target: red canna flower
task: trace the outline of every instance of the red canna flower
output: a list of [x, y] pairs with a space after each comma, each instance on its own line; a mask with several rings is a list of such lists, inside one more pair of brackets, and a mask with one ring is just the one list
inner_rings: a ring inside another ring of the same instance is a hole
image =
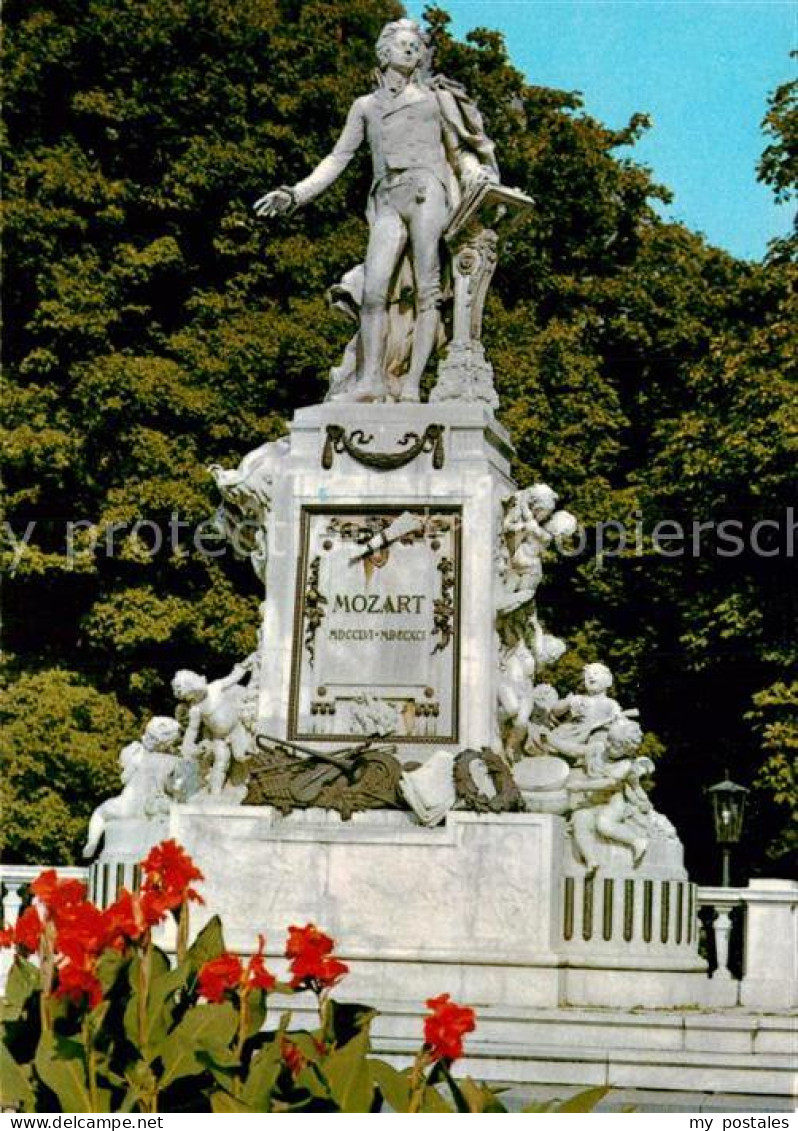
[[102, 985], [94, 972], [93, 959], [82, 963], [70, 961], [58, 966], [58, 981], [54, 992], [56, 997], [67, 997], [76, 1004], [81, 1005], [85, 997], [90, 1009], [94, 1008], [102, 1001], [103, 995]]
[[262, 934], [258, 938], [259, 945], [258, 950], [250, 959], [245, 974], [245, 989], [260, 989], [266, 991], [272, 990], [276, 983], [276, 977], [266, 968], [264, 956], [265, 938]]
[[281, 1040], [280, 1050], [282, 1059], [295, 1079], [308, 1062], [305, 1057], [298, 1047], [291, 1041], [283, 1037]]
[[226, 992], [237, 992], [243, 996], [254, 989], [271, 990], [277, 982], [275, 976], [266, 969], [263, 952], [265, 947], [265, 937], [260, 935], [258, 950], [250, 959], [245, 968], [241, 959], [234, 954], [226, 953], [204, 964], [199, 973], [199, 992], [208, 1002], [216, 1003], [223, 1002]]
[[291, 985], [293, 989], [309, 988], [318, 993], [335, 985], [349, 970], [348, 966], [333, 956], [334, 941], [311, 923], [303, 927], [289, 926], [285, 954], [290, 959]]
[[32, 891], [45, 907], [52, 918], [57, 916], [60, 911], [69, 906], [85, 901], [87, 889], [85, 883], [76, 879], [60, 879], [54, 869], [48, 869], [40, 874], [38, 878], [30, 885]]
[[332, 938], [321, 931], [313, 924], [308, 924], [304, 927], [289, 926], [285, 952], [287, 958], [295, 958], [306, 953], [311, 950], [322, 955], [331, 954], [334, 948], [334, 942]]
[[204, 879], [201, 872], [194, 864], [191, 858], [173, 838], [152, 848], [142, 865], [144, 880], [141, 887], [142, 897], [147, 897], [149, 914], [161, 917], [168, 911], [176, 909], [188, 901], [204, 902], [197, 891], [190, 886], [192, 881]]
[[463, 1036], [475, 1029], [475, 1014], [472, 1008], [460, 1006], [451, 1001], [448, 993], [426, 1001], [427, 1008], [433, 1012], [424, 1022], [424, 1040], [433, 1060], [442, 1060], [453, 1061], [463, 1055]]
[[44, 924], [35, 906], [30, 906], [22, 913], [14, 924], [0, 933], [0, 947], [16, 946], [21, 950], [27, 953], [33, 953], [38, 950], [44, 928]]
[[236, 990], [240, 988], [244, 974], [243, 966], [240, 958], [234, 954], [225, 953], [205, 963], [199, 972], [198, 981], [199, 992], [206, 1000], [212, 1003], [219, 1003], [223, 1001], [226, 992]]
[[115, 901], [105, 910], [105, 923], [109, 945], [122, 949], [127, 941], [136, 941], [144, 935], [149, 926], [145, 916], [140, 897], [123, 888]]
[[55, 950], [72, 962], [83, 964], [87, 956], [98, 956], [109, 943], [108, 925], [104, 913], [92, 903], [86, 901], [62, 907], [54, 919], [56, 929]]

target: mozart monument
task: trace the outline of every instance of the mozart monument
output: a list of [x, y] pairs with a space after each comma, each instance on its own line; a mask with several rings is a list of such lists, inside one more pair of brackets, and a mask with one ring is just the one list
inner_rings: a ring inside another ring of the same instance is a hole
[[521, 1008], [569, 1006], [666, 1007], [698, 1002], [706, 968], [697, 948], [695, 897], [676, 830], [648, 799], [653, 763], [639, 754], [643, 733], [636, 711], [613, 697], [610, 666], [590, 663], [579, 687], [555, 689], [545, 673], [567, 647], [536, 609], [547, 555], [578, 528], [552, 487], [541, 482], [519, 491], [510, 474], [513, 445], [494, 415], [499, 401], [481, 339], [483, 304], [507, 233], [534, 203], [502, 180], [491, 141], [476, 106], [459, 85], [429, 72], [427, 44], [418, 25], [404, 19], [386, 26], [377, 43], [377, 87], [354, 102], [334, 150], [299, 183], [269, 190], [254, 207], [270, 225], [290, 210], [306, 208], [340, 175], [359, 148], [370, 151], [374, 176], [366, 207], [370, 231], [363, 261], [330, 287], [330, 301], [352, 319], [355, 330], [342, 359], [332, 366], [325, 403], [297, 411], [285, 437], [251, 451], [235, 469], [211, 467], [221, 497], [217, 522], [252, 565], [263, 591], [257, 650], [218, 679], [182, 670], [174, 678], [175, 703], [122, 753], [124, 789], [94, 813], [88, 844], [95, 896], [109, 901], [149, 846], [170, 835], [183, 842], [205, 874], [208, 906], [221, 915], [231, 949], [247, 950], [256, 926], [276, 939], [291, 922], [314, 921], [334, 934], [353, 971], [346, 990], [373, 1002], [416, 1003], [442, 987], [475, 1006]]

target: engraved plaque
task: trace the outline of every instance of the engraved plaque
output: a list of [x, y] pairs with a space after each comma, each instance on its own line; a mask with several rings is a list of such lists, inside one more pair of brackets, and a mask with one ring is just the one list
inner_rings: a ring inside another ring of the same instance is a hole
[[461, 514], [459, 507], [307, 507], [303, 508], [293, 644], [288, 738], [327, 741], [362, 741], [370, 735], [389, 737], [392, 742], [439, 743], [458, 742], [458, 705]]

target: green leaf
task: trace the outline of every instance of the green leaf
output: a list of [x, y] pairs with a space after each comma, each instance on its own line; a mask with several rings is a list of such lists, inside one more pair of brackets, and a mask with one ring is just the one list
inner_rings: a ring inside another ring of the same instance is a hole
[[454, 1109], [445, 1101], [435, 1087], [427, 1086], [424, 1090], [420, 1111], [425, 1112], [451, 1113]]
[[335, 1049], [322, 1061], [322, 1070], [329, 1083], [331, 1094], [342, 1112], [363, 1113], [370, 1111], [374, 1092], [374, 1085], [366, 1058], [370, 1046], [369, 1029], [365, 1029], [347, 1043], [343, 1048]]
[[196, 1055], [199, 1062], [206, 1067], [218, 1085], [224, 1090], [229, 1090], [238, 1079], [241, 1066], [241, 1062], [239, 1056], [229, 1048], [223, 1048], [210, 1051], [204, 1050], [199, 1050]]
[[368, 1067], [373, 1083], [379, 1090], [387, 1104], [396, 1112], [406, 1112], [410, 1101], [410, 1087], [409, 1070], [399, 1070], [387, 1063], [371, 1057], [368, 1061]]
[[246, 1039], [253, 1037], [263, 1029], [267, 1014], [267, 993], [261, 989], [250, 993], [248, 1000], [247, 1021], [244, 1035]]
[[11, 1019], [16, 1019], [23, 1013], [29, 1000], [40, 988], [40, 973], [39, 968], [20, 956], [16, 955], [8, 975], [5, 993], [5, 1004], [8, 1011], [7, 1016]]
[[265, 1112], [270, 1110], [271, 1097], [283, 1066], [279, 1038], [259, 1051], [252, 1059], [242, 1093], [242, 1100], [248, 1105], [250, 1110]]
[[378, 1011], [371, 1007], [356, 1003], [340, 1002], [330, 999], [327, 1004], [326, 1011], [326, 1024], [325, 1031], [328, 1042], [339, 1048], [345, 1045], [364, 1029], [370, 1029], [372, 1020], [378, 1015]]
[[4, 1042], [0, 1042], [0, 1107], [5, 1108], [12, 1108], [16, 1110], [30, 1111], [34, 1110], [34, 1100], [29, 1078], [30, 1068], [25, 1069], [16, 1062], [7, 1048]]
[[163, 1069], [160, 1086], [163, 1090], [179, 1078], [200, 1074], [206, 1066], [196, 1056], [200, 1050], [210, 1052], [227, 1049], [237, 1029], [238, 1013], [230, 1003], [219, 1004], [196, 1005], [188, 1012], [180, 1023], [166, 1038], [158, 1051], [162, 1061]]
[[108, 994], [116, 984], [124, 968], [129, 965], [129, 960], [117, 951], [112, 949], [106, 949], [100, 956], [96, 965], [96, 973], [101, 983], [104, 995]]
[[562, 1103], [555, 1106], [553, 1110], [560, 1113], [575, 1112], [592, 1112], [598, 1104], [608, 1093], [610, 1089], [606, 1087], [595, 1087], [581, 1091]]
[[473, 1113], [503, 1113], [507, 1110], [500, 1100], [497, 1092], [485, 1084], [479, 1084], [469, 1077], [458, 1082], [461, 1094], [467, 1103], [469, 1111]]
[[476, 1108], [472, 1107], [458, 1084], [454, 1079], [446, 1066], [443, 1062], [439, 1062], [437, 1067], [439, 1067], [440, 1073], [448, 1086], [454, 1101], [457, 1113], [470, 1113], [482, 1111], [481, 1100]]
[[225, 946], [221, 921], [218, 916], [213, 916], [201, 930], [188, 950], [186, 958], [192, 970], [197, 971], [207, 962], [217, 957], [225, 951]]
[[253, 1109], [227, 1092], [223, 1090], [211, 1093], [210, 1098], [211, 1107], [213, 1113], [251, 1113]]
[[145, 1061], [152, 1061], [158, 1054], [159, 1048], [168, 1035], [169, 1020], [165, 1013], [162, 1002], [158, 998], [150, 1000], [148, 1006], [140, 1016], [140, 994], [134, 991], [130, 997], [125, 1008], [123, 1025], [126, 1035]]
[[78, 1042], [61, 1038], [45, 1031], [41, 1037], [35, 1056], [35, 1068], [42, 1081], [57, 1096], [61, 1111], [69, 1113], [78, 1113], [109, 1110], [110, 1092], [98, 1088], [98, 1106], [94, 1108], [88, 1085], [84, 1049]]

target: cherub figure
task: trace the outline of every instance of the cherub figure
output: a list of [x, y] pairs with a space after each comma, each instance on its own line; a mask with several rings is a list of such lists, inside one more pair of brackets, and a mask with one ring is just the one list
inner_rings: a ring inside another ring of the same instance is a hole
[[500, 557], [505, 595], [499, 609], [510, 609], [533, 599], [543, 576], [543, 554], [554, 538], [568, 536], [575, 532], [577, 525], [575, 517], [565, 510], [556, 511], [557, 495], [547, 484], [539, 483], [515, 493], [505, 501], [505, 513], [502, 524], [503, 549]]
[[566, 786], [570, 793], [580, 795], [572, 819], [574, 843], [591, 875], [598, 866], [597, 846], [603, 841], [625, 845], [631, 849], [634, 863], [639, 863], [647, 849], [649, 841], [644, 832], [650, 825], [654, 810], [640, 781], [654, 772], [654, 764], [648, 757], [633, 757], [643, 738], [639, 725], [623, 715], [613, 721], [605, 734], [592, 740], [585, 754], [586, 771], [573, 771]]
[[504, 622], [500, 636], [498, 699], [500, 727], [504, 723], [503, 739], [496, 752], [505, 754], [512, 760], [523, 755], [532, 729], [531, 725], [534, 718], [547, 718], [550, 709], [557, 700], [556, 692], [547, 684], [535, 685], [537, 666], [555, 663], [565, 651], [565, 643], [560, 639], [545, 632], [536, 617], [532, 621], [533, 630], [532, 645], [527, 644], [523, 631], [508, 620]]
[[219, 795], [223, 790], [231, 760], [245, 761], [249, 754], [251, 735], [246, 725], [248, 714], [248, 695], [242, 682], [250, 673], [257, 658], [253, 655], [233, 668], [229, 675], [209, 683], [204, 676], [189, 670], [177, 671], [172, 683], [173, 692], [178, 700], [188, 705], [188, 719], [181, 746], [183, 758], [196, 759], [201, 755], [205, 742], [209, 745], [213, 759], [208, 782], [211, 795]]
[[134, 741], [122, 749], [119, 756], [123, 788], [120, 794], [104, 802], [95, 809], [89, 821], [87, 841], [83, 849], [84, 857], [93, 856], [110, 821], [134, 817], [153, 817], [167, 810], [169, 803], [165, 788], [170, 775], [178, 763], [176, 748], [180, 733], [180, 725], [173, 717], [156, 716], [149, 721], [140, 740]]
[[573, 752], [580, 750], [595, 732], [605, 730], [617, 719], [623, 716], [634, 718], [637, 714], [636, 710], [623, 711], [618, 702], [607, 694], [613, 683], [613, 677], [608, 667], [602, 663], [590, 663], [583, 668], [584, 693], [568, 694], [554, 706], [551, 713], [555, 718], [566, 716], [566, 720], [553, 728], [546, 737], [546, 742], [551, 751], [572, 759], [581, 757]]

